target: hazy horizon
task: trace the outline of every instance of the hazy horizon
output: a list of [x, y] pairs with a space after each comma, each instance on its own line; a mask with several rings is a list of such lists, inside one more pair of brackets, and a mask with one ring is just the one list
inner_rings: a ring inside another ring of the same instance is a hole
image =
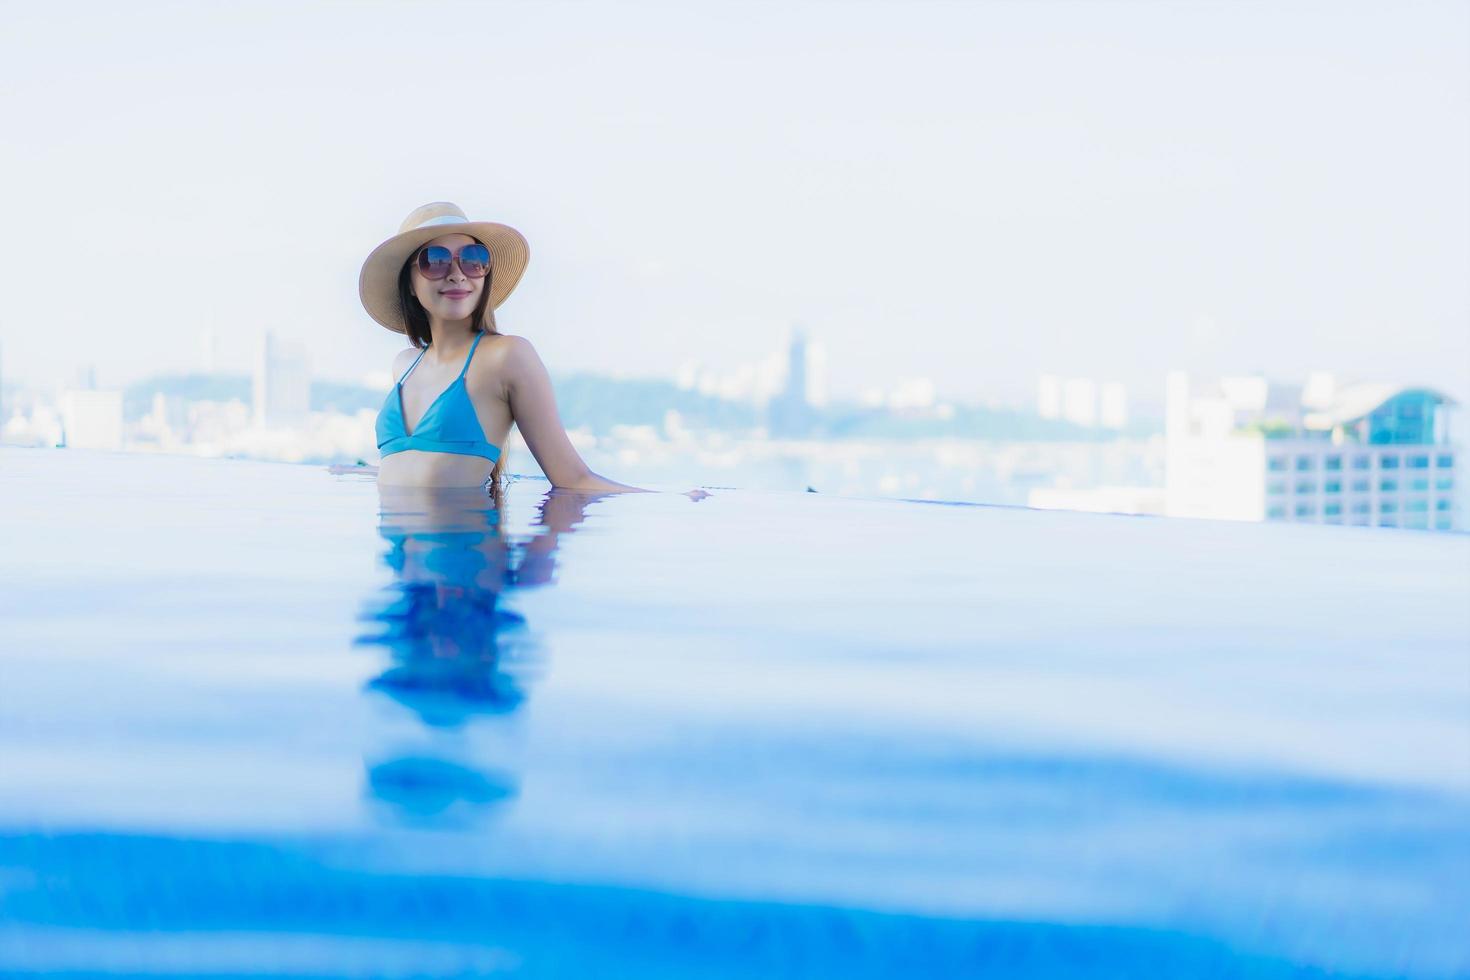
[[1470, 402], [1470, 6], [1462, 3], [1103, 3], [467, 4], [73, 5], [67, 18], [9, 1], [0, 49], [0, 118], [10, 147], [2, 256], [13, 303], [0, 317], [5, 379], [39, 385], [68, 381], [89, 364], [106, 386], [200, 366], [202, 330], [214, 331], [219, 369], [247, 371], [265, 329], [301, 340], [317, 377], [349, 379], [385, 372], [403, 340], [368, 319], [355, 294], [360, 261], [419, 203], [446, 199], [525, 233], [533, 255], [525, 278], [497, 314], [501, 330], [530, 337], [552, 371], [669, 377], [690, 358], [723, 370], [767, 356], [793, 322], [826, 347], [833, 398], [923, 375], [948, 399], [1033, 405], [1039, 372], [1122, 381], [1137, 405], [1160, 401], [1169, 368], [1301, 380], [1308, 370], [1434, 386]]

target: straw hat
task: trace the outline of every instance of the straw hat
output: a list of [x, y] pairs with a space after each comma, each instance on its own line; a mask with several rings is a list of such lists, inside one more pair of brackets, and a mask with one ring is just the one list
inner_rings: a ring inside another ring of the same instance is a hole
[[491, 255], [490, 290], [487, 308], [491, 312], [504, 301], [519, 281], [529, 260], [529, 248], [525, 238], [513, 228], [499, 223], [470, 221], [461, 208], [451, 202], [434, 202], [414, 209], [402, 223], [397, 234], [377, 246], [367, 257], [360, 272], [359, 293], [365, 309], [373, 319], [392, 331], [406, 334], [398, 291], [398, 277], [404, 264], [422, 245], [440, 236], [457, 233], [471, 236], [486, 245]]

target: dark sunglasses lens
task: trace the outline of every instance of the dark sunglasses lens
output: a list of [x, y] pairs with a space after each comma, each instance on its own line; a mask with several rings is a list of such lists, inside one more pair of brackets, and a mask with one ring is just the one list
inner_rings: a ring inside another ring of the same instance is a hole
[[449, 249], [442, 246], [427, 246], [419, 252], [418, 267], [424, 277], [431, 280], [442, 279], [448, 274], [452, 257]]
[[474, 278], [480, 278], [485, 276], [489, 270], [490, 264], [490, 254], [488, 248], [482, 244], [471, 244], [463, 247], [459, 253], [459, 261], [462, 270], [467, 277]]

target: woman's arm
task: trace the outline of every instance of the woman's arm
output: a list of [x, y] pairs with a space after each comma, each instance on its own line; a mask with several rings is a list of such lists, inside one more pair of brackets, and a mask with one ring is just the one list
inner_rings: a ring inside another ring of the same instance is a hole
[[580, 491], [653, 492], [609, 480], [592, 472], [573, 447], [559, 417], [548, 372], [530, 341], [523, 337], [508, 334], [509, 345], [504, 364], [504, 385], [513, 420], [543, 472], [554, 486]]

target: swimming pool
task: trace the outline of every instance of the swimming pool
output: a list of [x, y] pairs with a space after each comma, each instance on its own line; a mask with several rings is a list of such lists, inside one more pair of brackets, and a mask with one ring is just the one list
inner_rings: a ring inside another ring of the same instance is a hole
[[1368, 528], [1231, 523], [729, 490], [696, 502], [676, 493], [582, 497], [517, 480], [498, 509], [479, 494], [381, 493], [371, 479], [290, 464], [0, 447], [0, 974], [391, 976], [1374, 976], [1470, 976], [1470, 536]]

